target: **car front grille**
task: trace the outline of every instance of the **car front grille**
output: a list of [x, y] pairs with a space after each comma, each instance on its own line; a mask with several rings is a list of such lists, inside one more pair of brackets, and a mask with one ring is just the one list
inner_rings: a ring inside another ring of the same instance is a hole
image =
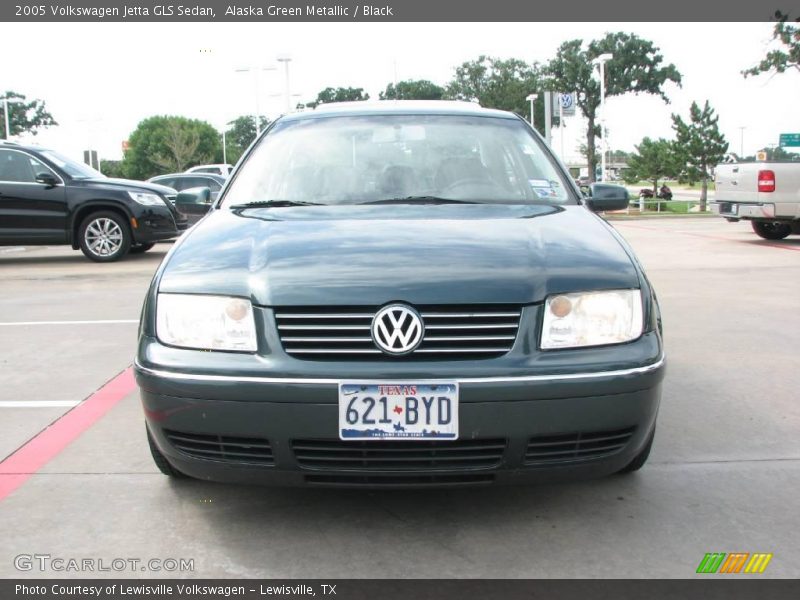
[[274, 458], [269, 440], [258, 438], [249, 438], [189, 433], [166, 430], [164, 432], [168, 440], [178, 451], [191, 457], [233, 463], [255, 464], [269, 466], [274, 465]]
[[474, 440], [439, 441], [389, 441], [292, 440], [292, 447], [297, 463], [301, 468], [320, 470], [373, 470], [392, 471], [415, 470], [456, 470], [492, 468], [500, 465], [506, 446], [506, 439], [480, 439]]
[[380, 475], [351, 474], [322, 474], [306, 475], [303, 480], [309, 485], [324, 486], [379, 487], [392, 487], [396, 488], [428, 486], [443, 487], [472, 486], [492, 484], [496, 477], [492, 474], [486, 474], [465, 473], [461, 474], [422, 475], [414, 474]]
[[301, 308], [275, 308], [274, 312], [281, 341], [287, 354], [306, 360], [339, 360], [346, 359], [369, 360], [457, 360], [493, 358], [507, 353], [513, 346], [519, 326], [521, 311], [520, 306], [496, 305], [448, 305], [416, 307], [424, 323], [425, 333], [420, 345], [411, 353], [401, 356], [390, 356], [383, 353], [374, 343], [371, 332], [372, 321], [378, 309], [373, 307]]
[[620, 430], [558, 434], [534, 437], [529, 440], [526, 451], [524, 460], [526, 464], [547, 464], [557, 462], [566, 462], [586, 460], [608, 456], [621, 450], [628, 442], [635, 428], [628, 428]]

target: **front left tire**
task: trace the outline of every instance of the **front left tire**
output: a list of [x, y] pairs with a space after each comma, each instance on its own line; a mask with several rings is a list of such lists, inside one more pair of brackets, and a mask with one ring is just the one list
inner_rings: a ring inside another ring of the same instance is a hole
[[168, 461], [166, 457], [162, 454], [155, 444], [149, 429], [147, 431], [147, 439], [150, 451], [155, 464], [161, 473], [170, 477], [178, 479], [187, 478], [187, 476], [173, 467]]

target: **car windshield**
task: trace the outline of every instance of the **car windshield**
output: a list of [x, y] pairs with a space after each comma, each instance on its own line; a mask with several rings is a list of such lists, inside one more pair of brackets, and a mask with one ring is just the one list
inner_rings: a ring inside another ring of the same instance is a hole
[[103, 174], [83, 163], [77, 162], [51, 150], [45, 150], [40, 153], [59, 167], [71, 177], [75, 179], [104, 178]]
[[314, 204], [334, 205], [389, 202], [428, 203], [438, 202], [529, 203], [567, 204], [576, 202], [558, 168], [545, 153], [540, 143], [518, 119], [472, 116], [419, 114], [321, 117], [278, 122], [241, 166], [223, 201], [223, 206]]

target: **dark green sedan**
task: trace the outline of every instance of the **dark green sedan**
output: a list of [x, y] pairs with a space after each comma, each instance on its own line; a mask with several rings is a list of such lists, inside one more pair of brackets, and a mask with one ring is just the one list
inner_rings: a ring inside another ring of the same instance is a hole
[[[653, 442], [665, 363], [659, 309], [653, 289], [629, 246], [596, 212], [626, 208], [629, 194], [621, 187], [594, 183], [584, 195], [536, 132], [518, 116], [469, 103], [388, 101], [328, 105], [277, 119], [249, 150], [210, 213], [176, 243], [157, 271], [144, 304], [135, 366], [153, 458], [164, 474], [220, 481], [291, 485], [392, 487], [481, 485], [555, 480], [635, 471], [645, 463]], [[179, 193], [177, 205], [204, 204], [208, 190]]]

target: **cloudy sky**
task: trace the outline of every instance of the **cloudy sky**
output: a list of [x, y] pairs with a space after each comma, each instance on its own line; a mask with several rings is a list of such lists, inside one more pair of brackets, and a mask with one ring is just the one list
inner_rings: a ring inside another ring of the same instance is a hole
[[[622, 23], [403, 24], [399, 23], [199, 23], [81, 23], [73, 24], [17, 24], [3, 28], [5, 46], [18, 49], [16, 60], [4, 60], [0, 69], [0, 90], [12, 90], [45, 100], [60, 126], [40, 133], [35, 140], [78, 158], [90, 142], [105, 158], [120, 159], [122, 143], [141, 119], [154, 114], [174, 114], [207, 120], [218, 128], [238, 115], [255, 112], [254, 74], [234, 72], [239, 68], [275, 66], [277, 55], [287, 53], [292, 57], [290, 77], [293, 101], [311, 99], [325, 86], [364, 87], [374, 98], [393, 79], [422, 78], [445, 84], [452, 76], [454, 67], [481, 54], [543, 62], [549, 59], [562, 41], [574, 38], [592, 39], [621, 29], [655, 41], [667, 61], [675, 64], [683, 76], [683, 87], [668, 86], [669, 106], [654, 97], [630, 95], [608, 99], [608, 120], [610, 146], [628, 151], [645, 136], [671, 136], [670, 112], [687, 114], [691, 102], [709, 100], [720, 116], [720, 127], [737, 153], [744, 127], [744, 153], [777, 143], [780, 132], [800, 132], [800, 72], [744, 79], [739, 71], [756, 63], [771, 44], [771, 23]], [[261, 71], [258, 83], [261, 111], [273, 118], [285, 107], [283, 71]], [[564, 129], [565, 160], [575, 160], [584, 125], [575, 117]], [[562, 147], [557, 129], [552, 142], [557, 151]]]

